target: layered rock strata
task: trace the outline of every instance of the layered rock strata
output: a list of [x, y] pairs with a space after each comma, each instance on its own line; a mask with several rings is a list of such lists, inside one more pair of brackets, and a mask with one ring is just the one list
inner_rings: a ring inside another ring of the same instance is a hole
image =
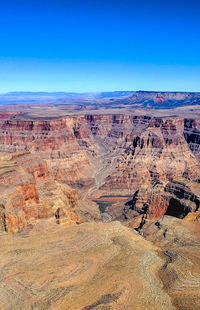
[[30, 224], [35, 224], [40, 220], [46, 218], [56, 223], [55, 213], [58, 212], [59, 222], [68, 225], [81, 222], [80, 221], [77, 211], [78, 207], [78, 197], [76, 191], [68, 186], [67, 184], [62, 184], [52, 179], [48, 178], [48, 170], [46, 162], [42, 160], [38, 157], [29, 153], [21, 153], [2, 157], [0, 161], [0, 222], [1, 220], [0, 230], [11, 233], [15, 233]]
[[[198, 210], [200, 165], [199, 160], [199, 136], [200, 121], [188, 119], [125, 115], [84, 115], [70, 116], [53, 120], [28, 120], [19, 115], [10, 117], [0, 119], [0, 154], [27, 152], [32, 156], [38, 157], [43, 163], [32, 164], [27, 155], [27, 162], [22, 164], [26, 172], [41, 183], [43, 178], [52, 180], [72, 187], [77, 190], [82, 200], [112, 196], [117, 202], [119, 196], [128, 197], [137, 193], [137, 198], [133, 205], [126, 207], [122, 214], [128, 219], [140, 215], [147, 208], [149, 218], [160, 218], [167, 212], [171, 212], [168, 208], [175, 203], [181, 210], [182, 218], [189, 212]], [[34, 196], [34, 182], [30, 181], [30, 186], [24, 190]], [[177, 185], [185, 193], [182, 198], [176, 197]], [[18, 191], [23, 189], [18, 184]], [[179, 182], [180, 177], [185, 181]]]

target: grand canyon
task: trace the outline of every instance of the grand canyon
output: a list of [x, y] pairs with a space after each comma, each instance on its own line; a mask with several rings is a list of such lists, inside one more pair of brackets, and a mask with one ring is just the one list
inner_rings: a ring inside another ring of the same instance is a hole
[[200, 309], [200, 123], [200, 93], [140, 92], [117, 92], [92, 94], [58, 93], [12, 93], [0, 96], [0, 259], [1, 280], [0, 309], [66, 309], [70, 310], [111, 309], [174, 309], [189, 310]]

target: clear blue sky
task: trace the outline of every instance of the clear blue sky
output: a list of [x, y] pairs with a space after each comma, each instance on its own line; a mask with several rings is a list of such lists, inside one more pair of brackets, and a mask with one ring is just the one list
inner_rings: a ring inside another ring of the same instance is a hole
[[74, 1], [50, 0], [0, 0], [0, 93], [11, 91], [75, 91], [79, 92], [96, 91], [129, 90], [167, 90], [200, 91], [200, 5], [199, 1], [170, 0], [166, 1], [128, 0]]

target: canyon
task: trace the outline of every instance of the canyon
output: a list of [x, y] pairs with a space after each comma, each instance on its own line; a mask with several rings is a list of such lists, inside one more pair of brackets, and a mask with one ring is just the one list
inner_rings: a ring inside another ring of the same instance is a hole
[[[111, 94], [105, 93], [94, 97], [68, 98], [63, 97], [53, 102], [28, 104], [20, 103], [0, 106], [0, 233], [2, 262], [0, 266], [2, 273], [1, 288], [3, 293], [0, 303], [1, 309], [10, 309], [7, 305], [7, 300], [12, 299], [11, 309], [200, 309], [199, 235], [200, 205], [200, 95], [196, 93], [184, 93], [127, 92]], [[107, 280], [107, 286], [102, 285]]]

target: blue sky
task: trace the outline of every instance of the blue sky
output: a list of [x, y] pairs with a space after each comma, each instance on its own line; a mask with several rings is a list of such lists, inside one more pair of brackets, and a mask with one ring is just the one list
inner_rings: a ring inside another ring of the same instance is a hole
[[200, 3], [196, 1], [170, 1], [147, 1], [143, 0], [137, 1], [124, 0], [90, 1], [34, 0], [0, 0], [0, 92], [17, 91], [75, 91], [79, 92], [123, 90], [161, 90], [200, 91]]

